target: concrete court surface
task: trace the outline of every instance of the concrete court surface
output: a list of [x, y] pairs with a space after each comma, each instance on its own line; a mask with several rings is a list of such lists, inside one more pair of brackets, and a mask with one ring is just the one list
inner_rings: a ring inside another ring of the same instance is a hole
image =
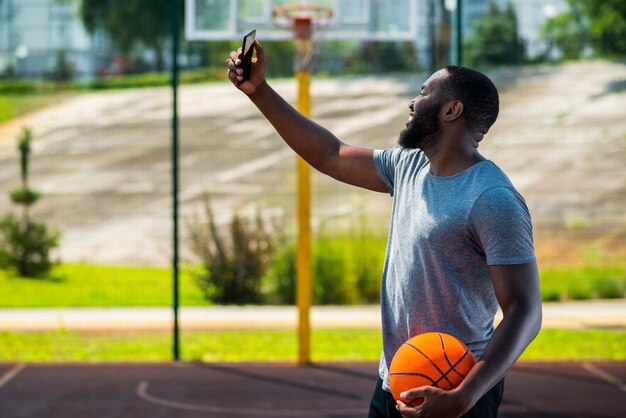
[[[289, 363], [251, 363], [229, 364], [207, 363], [170, 363], [28, 364], [0, 363], [0, 418], [49, 418], [222, 417], [365, 417], [376, 377], [377, 363], [363, 363], [322, 363], [304, 367]], [[507, 375], [504, 400], [500, 410], [499, 418], [623, 418], [626, 414], [626, 362], [520, 362]]]

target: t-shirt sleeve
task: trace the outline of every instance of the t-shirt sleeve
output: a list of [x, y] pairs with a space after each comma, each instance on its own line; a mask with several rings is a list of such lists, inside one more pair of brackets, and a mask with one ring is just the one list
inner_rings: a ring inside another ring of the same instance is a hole
[[530, 263], [535, 260], [532, 232], [532, 225], [530, 213], [522, 196], [514, 190], [506, 187], [495, 187], [483, 193], [476, 201], [470, 213], [469, 220], [470, 229], [479, 246], [483, 249], [488, 265], [509, 265]]
[[374, 164], [379, 176], [387, 186], [391, 195], [393, 196], [394, 191], [396, 168], [401, 155], [402, 149], [401, 147], [395, 147], [382, 150], [374, 150]]

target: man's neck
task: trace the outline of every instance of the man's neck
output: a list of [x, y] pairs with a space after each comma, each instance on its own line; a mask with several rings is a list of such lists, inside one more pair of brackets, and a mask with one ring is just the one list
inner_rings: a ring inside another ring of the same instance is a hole
[[477, 149], [467, 150], [456, 148], [447, 148], [444, 146], [434, 153], [427, 150], [425, 152], [430, 162], [430, 171], [433, 175], [440, 176], [449, 176], [457, 174], [482, 161], [487, 160], [478, 151]]

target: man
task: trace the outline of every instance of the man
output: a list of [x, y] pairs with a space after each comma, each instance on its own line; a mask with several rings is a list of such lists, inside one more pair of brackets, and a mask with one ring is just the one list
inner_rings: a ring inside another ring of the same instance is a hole
[[[290, 147], [316, 169], [340, 181], [374, 191], [390, 193], [393, 197], [392, 216], [381, 293], [383, 344], [379, 380], [371, 401], [369, 417], [495, 417], [503, 395], [503, 377], [541, 328], [541, 307], [538, 276], [533, 247], [530, 217], [524, 201], [501, 170], [478, 152], [479, 143], [498, 116], [498, 92], [489, 79], [481, 73], [461, 67], [447, 67], [435, 73], [421, 86], [420, 94], [409, 103], [410, 115], [396, 148], [377, 150], [350, 146], [337, 139], [331, 132], [300, 114], [272, 89], [265, 80], [265, 58], [262, 46], [257, 42], [255, 48], [257, 58], [253, 64], [250, 79], [238, 87], [259, 109]], [[429, 387], [411, 389], [402, 396], [408, 399], [423, 398], [423, 403], [415, 408], [393, 400], [388, 383], [388, 367], [397, 348], [410, 337], [428, 331], [444, 332], [456, 336], [471, 349], [478, 361], [460, 386], [450, 391]], [[234, 85], [241, 79], [241, 53], [233, 51], [227, 61], [229, 78]], [[495, 331], [492, 323], [499, 304], [504, 318]]]

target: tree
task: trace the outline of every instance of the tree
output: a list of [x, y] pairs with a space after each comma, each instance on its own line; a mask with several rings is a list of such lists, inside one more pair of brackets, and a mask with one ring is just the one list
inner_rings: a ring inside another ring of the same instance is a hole
[[171, 10], [169, 1], [139, 0], [81, 0], [80, 15], [87, 30], [92, 34], [101, 28], [108, 34], [115, 45], [122, 52], [129, 55], [136, 46], [143, 45], [153, 48], [156, 58], [155, 67], [160, 71], [164, 69], [164, 60], [163, 56], [167, 38], [170, 33], [171, 24], [170, 20]]
[[563, 54], [564, 58], [576, 58], [587, 48], [591, 48], [594, 53], [599, 56], [626, 56], [626, 3], [622, 0], [567, 0], [570, 9], [545, 22], [542, 32], [550, 47], [557, 47]]
[[46, 224], [32, 221], [30, 217], [30, 207], [39, 199], [40, 194], [29, 187], [28, 180], [29, 157], [31, 149], [32, 133], [28, 128], [24, 128], [18, 139], [18, 148], [20, 152], [21, 186], [10, 193], [12, 202], [23, 207], [21, 219], [10, 213], [3, 217], [0, 221], [0, 267], [15, 269], [20, 276], [31, 277], [45, 276], [53, 266], [50, 256], [50, 251], [58, 246], [59, 234], [55, 232], [50, 232]]
[[546, 56], [550, 56], [554, 48], [558, 49], [560, 55], [565, 59], [578, 59], [584, 53], [585, 49], [589, 42], [587, 30], [581, 16], [579, 7], [574, 6], [567, 11], [546, 21], [541, 30], [541, 35], [547, 43]]
[[509, 2], [505, 8], [500, 8], [495, 0], [492, 0], [485, 16], [474, 24], [474, 34], [465, 42], [465, 52], [468, 65], [473, 66], [496, 65], [515, 64], [523, 61], [525, 53], [524, 41], [519, 37], [517, 16], [513, 5]]

